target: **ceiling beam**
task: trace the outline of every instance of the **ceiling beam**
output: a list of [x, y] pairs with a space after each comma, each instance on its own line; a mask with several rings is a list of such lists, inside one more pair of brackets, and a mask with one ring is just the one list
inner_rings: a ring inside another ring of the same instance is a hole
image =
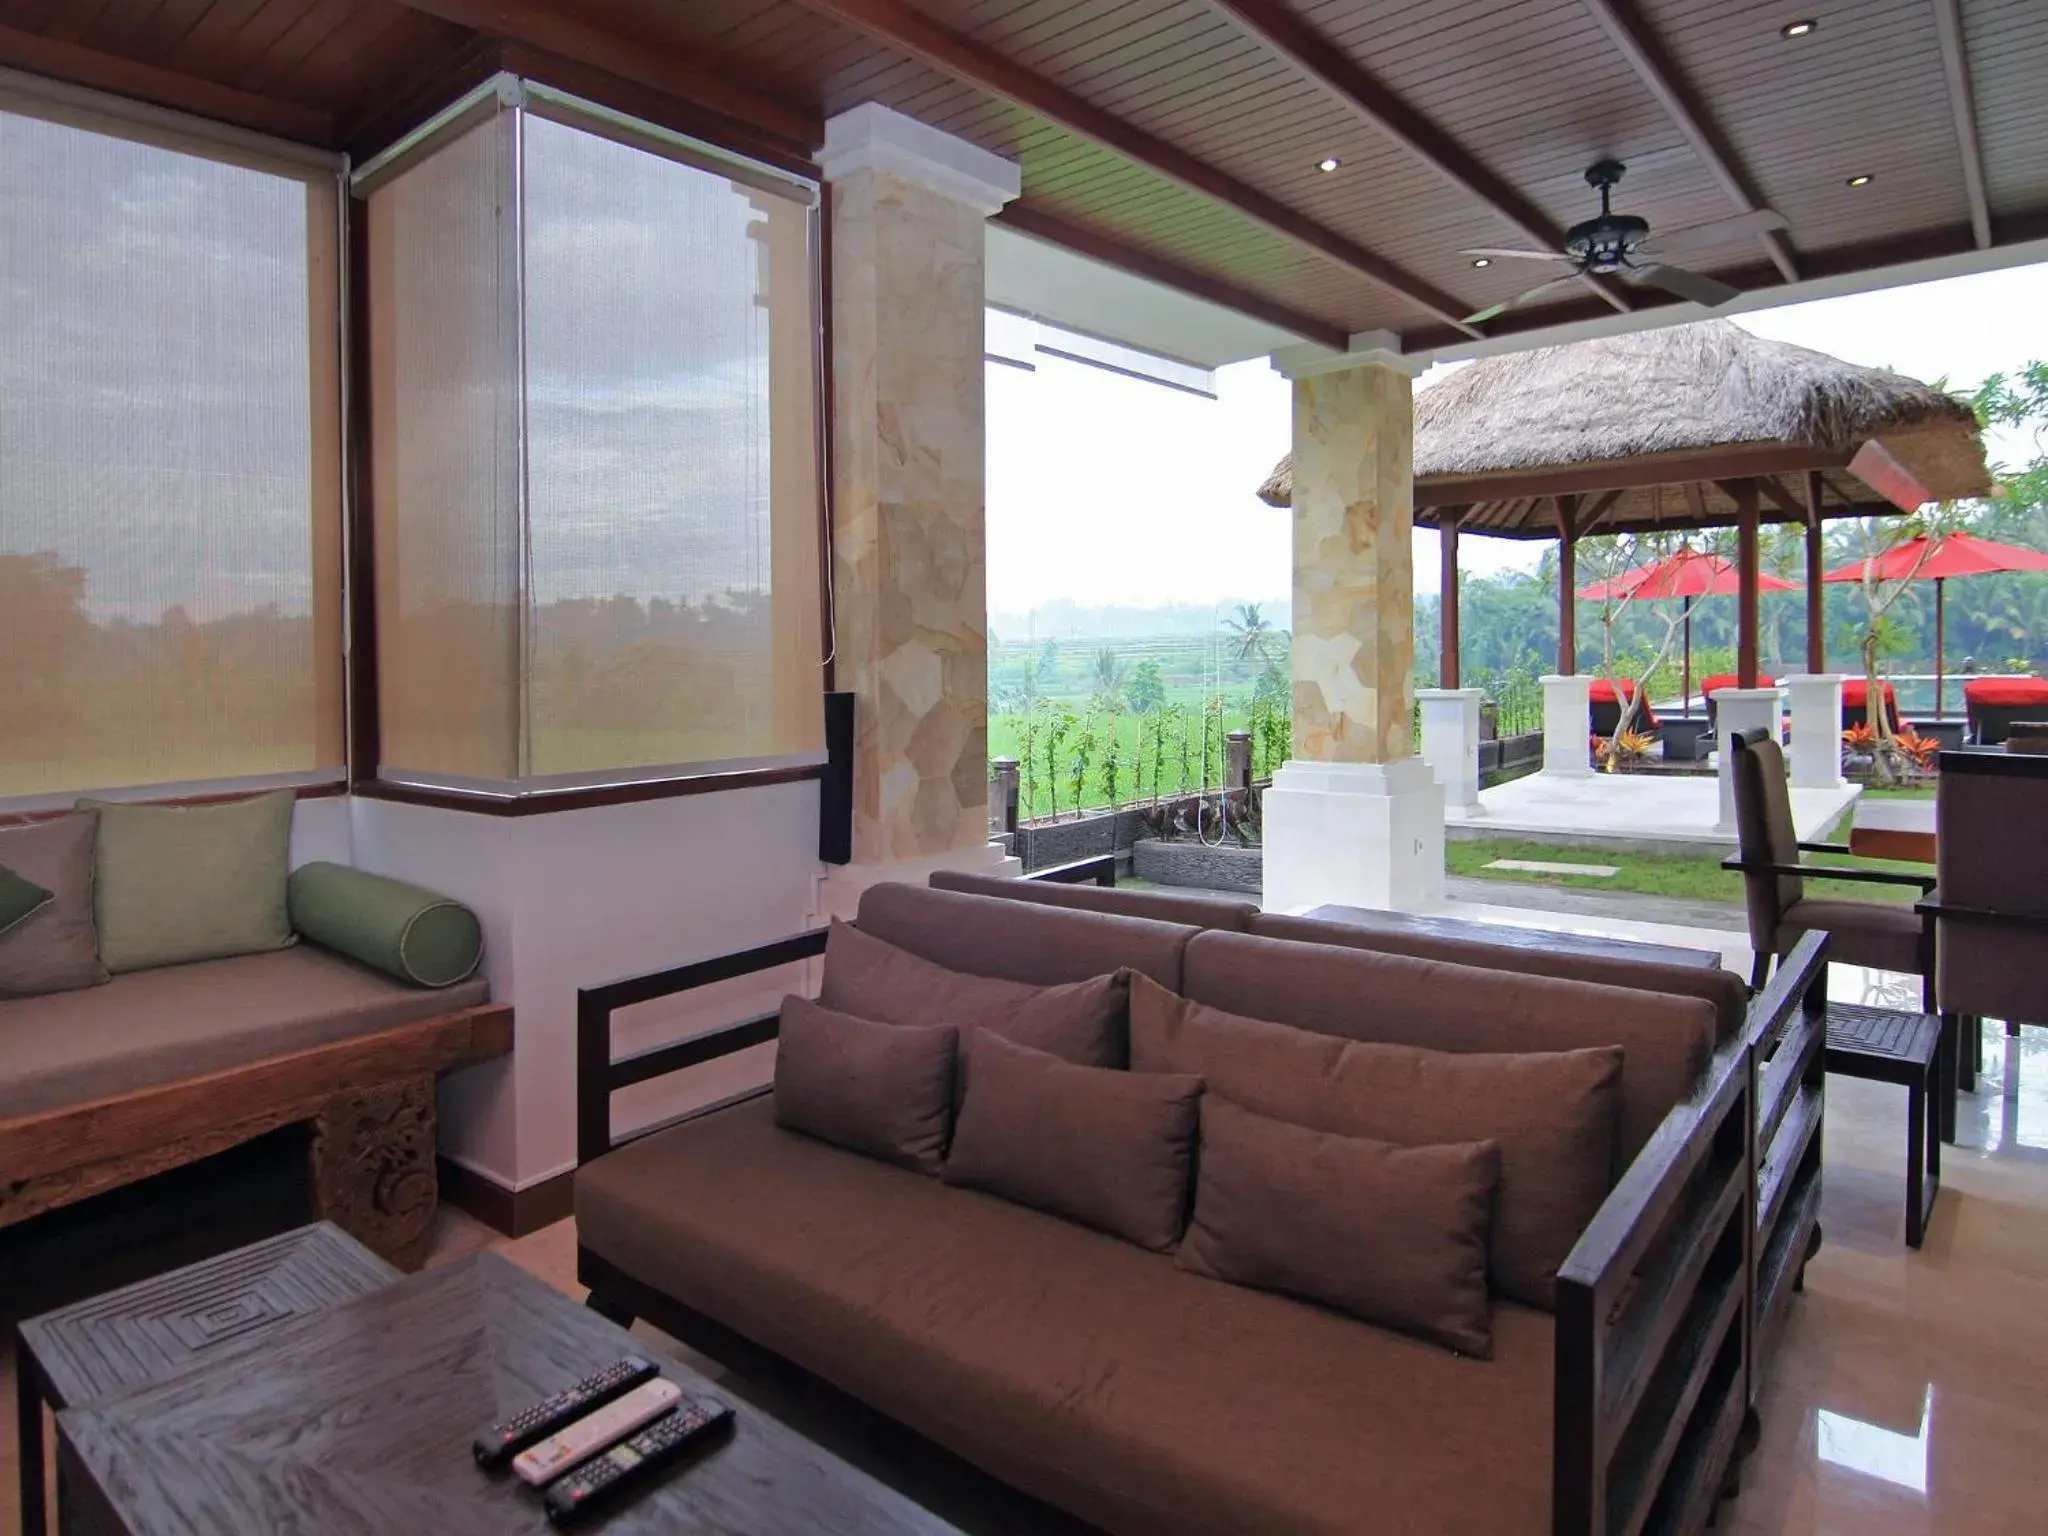
[[[1362, 64], [1280, 0], [1210, 0], [1213, 5], [1316, 83], [1358, 118], [1420, 160], [1442, 178], [1485, 206], [1520, 234], [1552, 253], [1563, 249], [1565, 233], [1535, 205], [1488, 168], [1433, 121], [1375, 78]], [[1618, 311], [1626, 313], [1636, 307], [1618, 282], [1583, 273], [1580, 280]]]
[[822, 123], [816, 115], [738, 83], [744, 74], [669, 41], [634, 32], [627, 17], [602, 4], [569, 5], [560, 0], [399, 0], [410, 9], [510, 42], [528, 45], [667, 94], [684, 98], [710, 111], [768, 131], [812, 152], [822, 141]]
[[1005, 99], [1160, 176], [1204, 196], [1333, 261], [1475, 338], [1484, 334], [1462, 319], [1474, 307], [1285, 203], [941, 23], [903, 0], [799, 0], [806, 8], [840, 22], [954, 78]]
[[1971, 229], [1978, 249], [1989, 249], [1993, 242], [1989, 206], [1977, 129], [1973, 86], [1962, 28], [1959, 0], [1932, 0], [1944, 74], [1970, 210]]
[[1345, 328], [1292, 309], [1258, 293], [1170, 261], [1145, 248], [1129, 244], [1048, 213], [1026, 201], [1009, 203], [992, 221], [1026, 234], [1222, 307], [1287, 330], [1300, 337], [1343, 351], [1349, 348], [1349, 334]]
[[[1672, 121], [1682, 130], [1696, 154], [1741, 213], [1767, 206], [1744, 171], [1730, 142], [1713, 120], [1703, 100], [1684, 77], [1663, 44], [1636, 9], [1633, 0], [1583, 0], [1589, 10]], [[1798, 282], [1800, 274], [1789, 245], [1777, 231], [1763, 231], [1757, 237], [1785, 282]]]
[[156, 65], [0, 25], [0, 64], [307, 144], [332, 147], [335, 123], [329, 114], [310, 107], [192, 77]]

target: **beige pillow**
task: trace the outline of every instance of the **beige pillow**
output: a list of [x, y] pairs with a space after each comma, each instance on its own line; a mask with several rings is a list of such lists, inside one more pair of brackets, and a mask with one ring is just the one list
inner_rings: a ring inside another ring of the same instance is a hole
[[1498, 1176], [1499, 1148], [1490, 1141], [1414, 1147], [1314, 1131], [1252, 1113], [1212, 1093], [1202, 1100], [1198, 1181], [1193, 1217], [1177, 1255], [1180, 1266], [1201, 1275], [1317, 1301], [1365, 1321], [1412, 1332], [1477, 1359], [1492, 1358], [1491, 1318], [1487, 1288], [1487, 1240]]
[[833, 1010], [885, 1023], [957, 1027], [963, 1051], [972, 1035], [985, 1027], [1011, 1040], [1077, 1064], [1120, 1068], [1124, 1063], [1129, 973], [1122, 971], [1077, 982], [1045, 987], [951, 970], [836, 920], [830, 927], [818, 1003]]
[[1490, 1245], [1490, 1272], [1495, 1290], [1537, 1307], [1552, 1308], [1556, 1272], [1607, 1196], [1624, 1053], [1617, 1047], [1534, 1053], [1456, 1053], [1341, 1038], [1231, 1014], [1192, 1002], [1138, 976], [1132, 986], [1130, 1038], [1132, 1071], [1201, 1075], [1209, 1089], [1256, 1113], [1310, 1129], [1410, 1146], [1489, 1141], [1499, 1144], [1500, 1184]]
[[99, 957], [94, 921], [94, 847], [97, 818], [92, 811], [79, 811], [43, 821], [0, 829], [0, 863], [22, 879], [51, 892], [51, 899], [0, 935], [0, 998], [29, 996], [72, 990], [106, 982], [110, 978]]
[[279, 949], [297, 941], [288, 917], [289, 840], [296, 795], [285, 790], [228, 802], [187, 806], [136, 805], [80, 801], [99, 812], [94, 898], [102, 963], [114, 973]]

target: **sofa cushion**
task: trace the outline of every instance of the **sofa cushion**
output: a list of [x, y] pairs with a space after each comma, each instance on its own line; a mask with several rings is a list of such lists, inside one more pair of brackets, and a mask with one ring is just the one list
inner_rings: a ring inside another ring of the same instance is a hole
[[1040, 1212], [864, 1159], [773, 1127], [771, 1106], [759, 1100], [654, 1134], [583, 1166], [575, 1176], [578, 1240], [602, 1260], [794, 1362], [1015, 1486], [1124, 1536], [1221, 1536], [1221, 1532], [1333, 1536], [1370, 1528], [1423, 1536], [1548, 1536], [1551, 1527], [1552, 1319], [1509, 1302], [1494, 1309], [1494, 1359], [1488, 1364], [1285, 1297], [1207, 1280], [1156, 1254]]
[[774, 1072], [774, 1103], [777, 1123], [857, 1152], [935, 1173], [942, 1161], [951, 1118], [956, 1031], [951, 1025], [911, 1026], [879, 1023], [824, 1008], [807, 999], [790, 995], [782, 1004]]
[[1195, 927], [1244, 931], [1259, 908], [1248, 900], [1156, 890], [995, 877], [942, 869], [929, 875], [930, 888], [1007, 899], [1076, 910], [1115, 914]]
[[480, 978], [437, 993], [408, 987], [310, 945], [292, 949], [122, 975], [103, 987], [0, 1003], [0, 1118], [28, 1114], [179, 1080], [482, 1004], [489, 990]]
[[1080, 980], [1128, 967], [1172, 988], [1179, 986], [1183, 950], [1198, 928], [1103, 912], [1076, 911], [898, 883], [882, 883], [863, 891], [856, 918], [862, 931], [951, 969], [1043, 986]]
[[834, 922], [829, 930], [819, 1002], [831, 1010], [885, 1023], [957, 1027], [964, 1039], [983, 1028], [993, 1029], [1010, 1039], [1083, 1065], [1122, 1066], [1129, 978], [1120, 972], [1054, 986], [1040, 986], [949, 969], [844, 923]]
[[1229, 1012], [1289, 1024], [1327, 1034], [1449, 1051], [1513, 1053], [1620, 1045], [1625, 1053], [1614, 1177], [1629, 1164], [1672, 1108], [1688, 1099], [1713, 1052], [1715, 1008], [1705, 1000], [1559, 978], [1532, 976], [1380, 953], [1243, 935], [1205, 932], [1189, 942], [1183, 995]]
[[1717, 1040], [1733, 1039], [1746, 1020], [1749, 997], [1743, 978], [1723, 968], [1697, 968], [1632, 958], [1614, 958], [1533, 947], [1510, 947], [1481, 940], [1339, 923], [1315, 918], [1260, 913], [1251, 918], [1248, 931], [1264, 936], [1382, 952], [1516, 973], [1549, 976], [1700, 998], [1714, 1005]]
[[1777, 935], [1778, 953], [1786, 956], [1806, 933], [1817, 931], [1829, 934], [1828, 956], [1831, 962], [1879, 969], [1907, 975], [1918, 975], [1924, 970], [1922, 919], [1910, 905], [1880, 901], [1805, 897], [1782, 910]]
[[0, 937], [4, 935], [54, 900], [52, 891], [22, 877], [5, 866], [0, 864]]
[[1177, 1243], [1184, 1224], [1201, 1080], [1197, 1077], [1135, 1073], [1072, 1064], [984, 1030], [971, 1037], [965, 1047], [971, 1091], [963, 1097], [942, 1177], [949, 1183], [980, 1189], [1063, 1216], [1158, 1251]]
[[0, 999], [29, 997], [104, 984], [109, 975], [99, 959], [93, 907], [94, 847], [98, 817], [93, 811], [81, 811], [16, 827], [0, 828], [0, 862], [21, 879], [52, 893], [50, 901], [0, 935]]
[[99, 812], [94, 896], [101, 960], [113, 974], [283, 948], [297, 942], [288, 914], [289, 839], [295, 802], [293, 791], [282, 790], [222, 803], [179, 806], [90, 802]]
[[480, 920], [468, 906], [420, 887], [338, 863], [316, 860], [291, 871], [287, 885], [289, 919], [296, 932], [404, 982], [427, 987], [448, 987], [474, 974], [483, 958], [484, 936]]
[[1489, 1242], [1489, 1272], [1498, 1291], [1535, 1306], [1552, 1306], [1556, 1272], [1609, 1192], [1623, 1055], [1618, 1047], [1519, 1053], [1457, 1053], [1342, 1038], [1228, 1013], [1182, 999], [1139, 978], [1133, 988], [1131, 1032], [1132, 1070], [1200, 1075], [1209, 1089], [1259, 1114], [1316, 1130], [1413, 1146], [1490, 1140], [1499, 1144], [1499, 1190]]
[[1487, 1287], [1487, 1242], [1500, 1161], [1497, 1143], [1479, 1142], [1413, 1147], [1316, 1131], [1255, 1114], [1212, 1092], [1202, 1100], [1199, 1175], [1194, 1212], [1176, 1262], [1194, 1273], [1319, 1301], [1367, 1322], [1402, 1329], [1483, 1360], [1492, 1357], [1492, 1332]]

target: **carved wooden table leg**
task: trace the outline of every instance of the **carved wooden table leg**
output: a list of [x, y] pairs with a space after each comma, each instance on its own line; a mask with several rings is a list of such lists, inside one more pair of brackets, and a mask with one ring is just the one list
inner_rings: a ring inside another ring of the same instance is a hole
[[425, 1257], [437, 1204], [435, 1080], [429, 1073], [334, 1097], [313, 1119], [310, 1155], [315, 1220], [329, 1219], [384, 1258], [408, 1271], [418, 1269]]

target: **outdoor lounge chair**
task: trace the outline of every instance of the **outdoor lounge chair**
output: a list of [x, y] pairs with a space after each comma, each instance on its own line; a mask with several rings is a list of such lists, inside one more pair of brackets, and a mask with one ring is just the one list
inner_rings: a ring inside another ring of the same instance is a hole
[[1963, 686], [1967, 724], [1967, 740], [1976, 745], [1996, 745], [2006, 741], [2015, 722], [2048, 719], [2048, 679], [2031, 678], [1980, 678], [1967, 680]]
[[[1868, 683], [1865, 678], [1850, 677], [1843, 682], [1841, 718], [1842, 729], [1846, 731], [1869, 723], [1868, 710]], [[1887, 681], [1881, 684], [1882, 694], [1894, 731], [1900, 726], [1895, 688]]]
[[[1702, 680], [1701, 691], [1704, 698], [1709, 734], [1718, 735], [1718, 716], [1715, 695], [1721, 690], [1738, 686], [1739, 680], [1735, 674], [1716, 674]], [[1755, 686], [1762, 687], [1776, 686], [1777, 680], [1768, 674], [1758, 673]]]
[[[1595, 678], [1589, 686], [1590, 729], [1595, 736], [1612, 737], [1620, 722], [1621, 700], [1634, 697], [1636, 685], [1630, 678], [1621, 680], [1618, 694], [1616, 684], [1606, 679]], [[1632, 727], [1640, 733], [1653, 736], [1659, 731], [1661, 723], [1649, 703], [1645, 700]]]

